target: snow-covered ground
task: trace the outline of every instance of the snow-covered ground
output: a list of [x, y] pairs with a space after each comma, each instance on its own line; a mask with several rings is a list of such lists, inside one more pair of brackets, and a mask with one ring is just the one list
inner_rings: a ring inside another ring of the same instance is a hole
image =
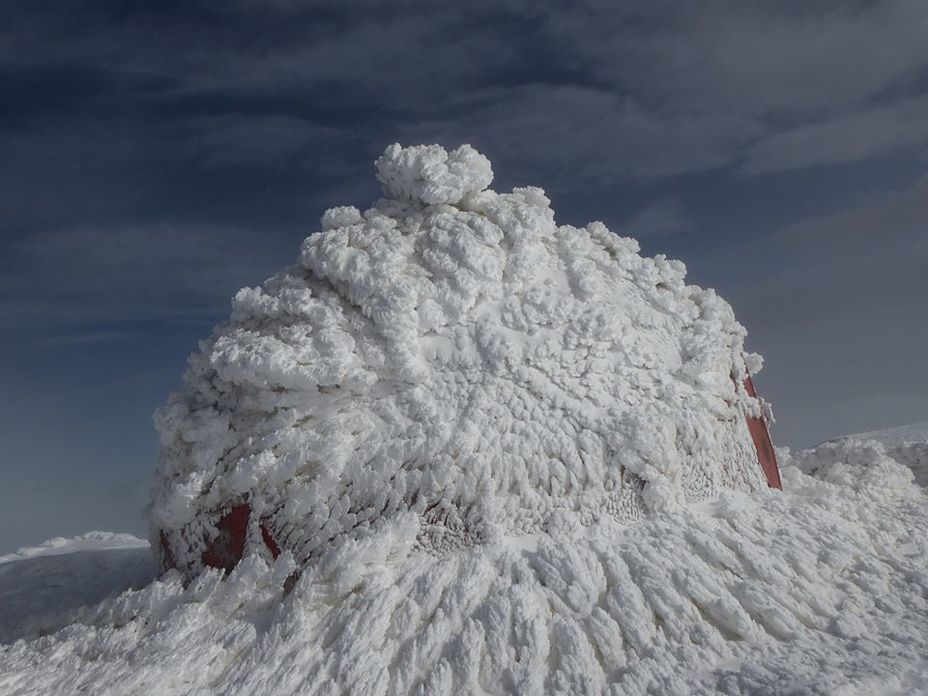
[[473, 547], [439, 558], [419, 557], [396, 564], [389, 548], [355, 548], [323, 561], [285, 597], [281, 589], [292, 566], [285, 556], [269, 566], [251, 557], [224, 580], [211, 570], [186, 587], [174, 570], [154, 581], [151, 558], [138, 539], [101, 535], [54, 542], [1, 559], [0, 578], [0, 694], [236, 694], [555, 693], [928, 694], [928, 497], [912, 476], [924, 472], [928, 455], [925, 427], [848, 437], [794, 455], [782, 450], [785, 492], [725, 492], [715, 501], [630, 524], [617, 536], [604, 536], [599, 525], [500, 544], [492, 554]]
[[148, 542], [130, 534], [94, 531], [72, 538], [57, 537], [46, 541], [36, 547], [23, 547], [14, 553], [0, 556], [0, 564], [32, 558], [47, 556], [67, 554], [83, 551], [100, 551], [116, 549], [126, 549], [149, 548]]
[[27, 547], [13, 554], [0, 556], [0, 643], [9, 643], [18, 639], [29, 639], [55, 631], [75, 620], [81, 607], [97, 604], [103, 599], [117, 595], [130, 587], [144, 587], [155, 577], [157, 569], [148, 542], [130, 535], [101, 532], [91, 532], [74, 538], [54, 538], [36, 547]]

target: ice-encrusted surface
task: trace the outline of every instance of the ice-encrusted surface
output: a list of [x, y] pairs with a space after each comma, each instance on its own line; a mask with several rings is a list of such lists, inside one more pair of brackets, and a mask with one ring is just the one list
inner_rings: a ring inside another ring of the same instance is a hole
[[[549, 534], [499, 538], [497, 544], [468, 546], [441, 557], [411, 553], [415, 540], [398, 527], [383, 535], [386, 544], [356, 543], [329, 551], [285, 597], [280, 587], [294, 565], [286, 556], [269, 565], [252, 555], [223, 581], [219, 571], [208, 570], [186, 588], [175, 570], [144, 588], [81, 611], [76, 622], [51, 635], [0, 647], [0, 693], [16, 696], [88, 692], [101, 696], [147, 694], [350, 694], [354, 695], [439, 694], [745, 694], [865, 695], [926, 693], [928, 642], [928, 498], [909, 470], [879, 443], [853, 440], [791, 455], [783, 451], [785, 492], [724, 492], [713, 501], [624, 526], [607, 517], [582, 528], [566, 524]], [[928, 443], [911, 446], [924, 458]]]
[[[759, 409], [732, 380], [743, 372], [741, 328], [715, 294], [684, 285], [682, 264], [639, 256], [634, 242], [615, 237], [601, 226], [557, 227], [542, 192], [529, 188], [502, 195], [480, 190], [489, 171], [471, 150], [388, 149], [379, 167], [388, 197], [364, 213], [348, 206], [324, 214], [322, 232], [307, 239], [297, 266], [236, 298], [232, 317], [192, 358], [185, 385], [158, 417], [164, 446], [152, 521], [173, 536], [182, 569], [89, 607], [82, 605], [151, 577], [152, 565], [134, 549], [99, 549], [46, 557], [36, 554], [86, 546], [88, 539], [62, 540], [9, 557], [0, 567], [0, 610], [0, 654], [0, 693], [7, 695], [349, 694], [356, 696], [467, 694], [924, 694], [928, 662], [928, 497], [912, 478], [925, 472], [928, 444], [922, 439], [889, 444], [854, 437], [795, 454], [782, 450], [784, 492], [760, 490], [760, 473], [742, 417]], [[198, 551], [218, 505], [246, 497], [286, 544], [278, 560], [250, 552], [228, 576], [210, 568], [196, 575]], [[298, 564], [304, 570], [288, 595], [283, 588]]]
[[[743, 355], [744, 332], [727, 304], [712, 291], [685, 284], [685, 265], [662, 257], [642, 258], [636, 241], [618, 236], [596, 221], [582, 228], [556, 224], [550, 203], [540, 188], [517, 188], [510, 194], [486, 190], [493, 175], [489, 161], [468, 145], [449, 152], [437, 146], [390, 146], [376, 164], [385, 197], [363, 212], [348, 205], [325, 212], [321, 230], [304, 240], [297, 265], [235, 297], [231, 317], [191, 358], [184, 386], [157, 415], [163, 448], [152, 516], [155, 542], [163, 531], [178, 565], [190, 575], [199, 571], [201, 553], [223, 506], [246, 499], [273, 535], [304, 564], [352, 544], [386, 546], [388, 538], [416, 538], [416, 548], [440, 554], [467, 544], [493, 544], [501, 537], [550, 533], [607, 517], [623, 522], [715, 496], [723, 489], [755, 490], [765, 485], [744, 420], [761, 406], [739, 386], [747, 368], [759, 369], [759, 357]], [[252, 528], [247, 552], [261, 549], [259, 532]]]
[[376, 161], [377, 177], [388, 197], [398, 200], [408, 200], [428, 205], [457, 204], [467, 195], [481, 192], [489, 186], [493, 177], [491, 162], [469, 145], [463, 145], [449, 153], [437, 145], [402, 148], [399, 144], [394, 144]]

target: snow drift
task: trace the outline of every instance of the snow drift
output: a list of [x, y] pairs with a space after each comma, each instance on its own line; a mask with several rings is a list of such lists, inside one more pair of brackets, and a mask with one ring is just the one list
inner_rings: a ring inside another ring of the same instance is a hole
[[[0, 693], [13, 696], [91, 693], [106, 696], [165, 694], [289, 695], [500, 694], [776, 694], [861, 696], [928, 693], [928, 498], [912, 481], [912, 470], [928, 470], [928, 434], [919, 440], [891, 446], [854, 438], [793, 455], [781, 451], [786, 492], [723, 492], [716, 500], [620, 527], [608, 518], [500, 544], [474, 546], [443, 556], [397, 553], [397, 547], [353, 546], [316, 563], [285, 597], [281, 585], [293, 566], [284, 555], [269, 565], [253, 554], [228, 575], [210, 568], [188, 585], [175, 570], [147, 585], [43, 626], [60, 629], [42, 637], [29, 625], [9, 627], [9, 613], [0, 611], [0, 641], [21, 640], [0, 647]], [[92, 571], [74, 572], [75, 563], [46, 566], [42, 586], [88, 594], [77, 582], [127, 584], [123, 562], [91, 562]], [[38, 579], [34, 569], [18, 570], [28, 559], [0, 565], [0, 607], [6, 607], [11, 590], [22, 607], [41, 611], [48, 593], [24, 592], [24, 581]]]
[[[755, 490], [766, 485], [745, 420], [763, 408], [742, 386], [749, 369], [759, 370], [760, 357], [744, 355], [744, 330], [717, 294], [685, 283], [685, 265], [662, 257], [641, 258], [637, 242], [615, 235], [600, 223], [558, 226], [544, 191], [528, 186], [503, 195], [487, 189], [493, 175], [489, 160], [467, 145], [448, 153], [438, 146], [390, 146], [376, 164], [385, 197], [363, 212], [353, 207], [333, 208], [322, 215], [322, 231], [306, 238], [297, 265], [234, 298], [232, 316], [192, 357], [183, 388], [156, 417], [163, 445], [153, 512], [153, 538], [168, 563], [194, 577], [204, 564], [230, 566], [241, 554], [290, 552], [300, 567], [358, 547], [387, 549], [400, 556], [422, 552], [440, 555], [464, 547], [497, 547], [508, 540], [604, 520], [622, 523], [716, 496], [722, 489]], [[246, 540], [235, 551], [233, 535]]]

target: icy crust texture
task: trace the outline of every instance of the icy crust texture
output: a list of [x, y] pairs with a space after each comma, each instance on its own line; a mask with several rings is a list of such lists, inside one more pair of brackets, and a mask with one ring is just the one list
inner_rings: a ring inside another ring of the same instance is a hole
[[164, 531], [178, 565], [190, 573], [200, 570], [200, 556], [224, 505], [246, 500], [255, 512], [247, 552], [261, 549], [258, 518], [301, 564], [338, 545], [393, 534], [415, 538], [415, 549], [441, 554], [452, 549], [608, 517], [623, 522], [714, 496], [722, 489], [754, 490], [765, 485], [744, 417], [761, 409], [739, 386], [745, 373], [744, 332], [727, 304], [712, 291], [684, 284], [685, 265], [662, 257], [642, 258], [635, 240], [618, 237], [599, 222], [580, 228], [556, 224], [549, 200], [539, 188], [518, 188], [508, 195], [485, 190], [493, 174], [488, 160], [466, 144], [450, 153], [437, 146], [392, 147], [376, 162], [385, 197], [363, 213], [354, 207], [333, 208], [322, 217], [322, 230], [304, 240], [297, 266], [235, 296], [231, 318], [191, 358], [183, 387], [156, 416], [163, 446], [152, 514], [154, 540]]
[[11, 696], [82, 693], [111, 696], [159, 694], [437, 696], [516, 694], [520, 696], [653, 694], [657, 696], [791, 694], [815, 696], [924, 693], [928, 673], [928, 500], [907, 466], [922, 467], [928, 459], [928, 442], [888, 450], [878, 443], [849, 441], [782, 458], [785, 492], [723, 492], [717, 500], [622, 527], [608, 516], [587, 526], [567, 524], [552, 533], [509, 538], [439, 557], [411, 553], [416, 540], [400, 524], [381, 537], [334, 547], [307, 570], [288, 596], [281, 585], [295, 565], [285, 554], [269, 565], [253, 554], [227, 576], [211, 568], [190, 583], [173, 571], [145, 588], [83, 610], [74, 624], [47, 636], [0, 647], [0, 693]]

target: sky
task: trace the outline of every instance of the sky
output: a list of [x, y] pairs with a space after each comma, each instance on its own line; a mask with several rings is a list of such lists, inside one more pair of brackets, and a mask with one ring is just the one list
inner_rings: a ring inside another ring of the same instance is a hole
[[774, 405], [774, 442], [799, 448], [842, 434], [928, 420], [928, 6], [924, 0], [754, 2], [734, 0], [682, 3], [659, 0], [471, 1], [174, 0], [62, 2], [0, 3], [0, 442], [0, 554], [50, 537], [100, 529], [146, 534], [144, 508], [158, 445], [150, 414], [178, 384], [188, 354], [228, 312], [230, 295], [293, 262], [302, 239], [318, 230], [321, 212], [334, 205], [366, 205], [378, 197], [372, 162], [389, 143], [471, 143], [493, 161], [496, 191], [531, 184], [545, 189], [562, 224], [603, 220], [614, 232], [639, 239], [645, 252], [684, 260], [692, 283], [717, 288], [749, 331], [748, 348], [766, 356], [757, 387]]

